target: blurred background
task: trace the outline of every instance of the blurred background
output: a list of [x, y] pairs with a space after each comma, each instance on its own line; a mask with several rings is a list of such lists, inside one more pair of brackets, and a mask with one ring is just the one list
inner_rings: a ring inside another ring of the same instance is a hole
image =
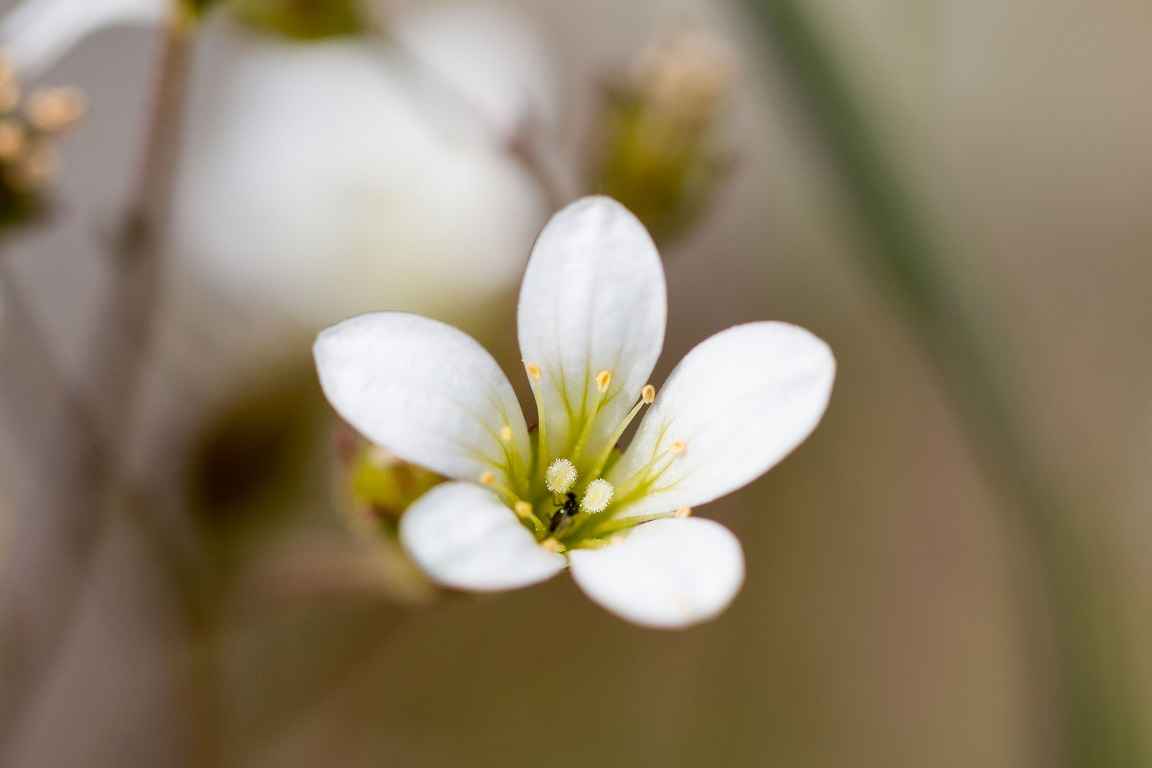
[[[11, 766], [976, 766], [1145, 766], [1152, 751], [1152, 351], [1152, 6], [1126, 0], [1099, 7], [1038, 0], [666, 0], [508, 0], [502, 3], [377, 2], [349, 16], [347, 3], [240, 0], [210, 9], [189, 42], [163, 30], [163, 10], [132, 10], [132, 24], [95, 31], [58, 59], [14, 58], [21, 77], [82, 90], [87, 114], [59, 138], [61, 168], [20, 186], [0, 244], [0, 761]], [[805, 325], [830, 343], [840, 364], [831, 406], [817, 433], [764, 479], [706, 509], [741, 537], [748, 579], [734, 605], [715, 622], [674, 634], [632, 627], [591, 605], [566, 577], [518, 592], [478, 597], [441, 595], [412, 575], [384, 529], [364, 525], [361, 473], [364, 454], [319, 396], [308, 347], [320, 328], [362, 311], [397, 307], [449, 320], [481, 339], [515, 378], [514, 294], [535, 232], [564, 201], [605, 190], [632, 206], [658, 237], [668, 274], [670, 327], [656, 382], [700, 339], [738, 322], [772, 318]], [[0, 38], [18, 52], [20, 28], [6, 25]], [[184, 92], [164, 113], [165, 82]]]

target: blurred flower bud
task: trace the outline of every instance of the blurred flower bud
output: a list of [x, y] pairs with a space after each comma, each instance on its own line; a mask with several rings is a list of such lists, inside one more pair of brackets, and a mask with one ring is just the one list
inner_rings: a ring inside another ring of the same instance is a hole
[[640, 54], [626, 77], [607, 88], [603, 122], [597, 141], [592, 187], [622, 202], [638, 216], [658, 240], [674, 236], [697, 218], [715, 191], [726, 165], [724, 152], [716, 146], [714, 133], [718, 114], [732, 86], [736, 68], [734, 48], [708, 31], [693, 29], [663, 34]]
[[346, 425], [342, 425], [337, 435], [342, 479], [340, 486], [347, 495], [345, 508], [354, 534], [373, 549], [386, 577], [380, 581], [394, 599], [405, 602], [425, 602], [435, 597], [439, 591], [411, 560], [400, 545], [398, 527], [401, 514], [428, 490], [444, 481], [442, 477], [404, 460], [392, 453], [369, 442]]
[[58, 136], [82, 118], [85, 110], [84, 95], [74, 88], [40, 88], [32, 90], [25, 98], [15, 66], [7, 55], [0, 54], [0, 228], [24, 223], [39, 214], [45, 207], [48, 187], [58, 172], [60, 163], [57, 142]]
[[310, 40], [362, 33], [366, 30], [365, 16], [361, 11], [359, 0], [226, 0], [226, 4], [237, 20], [249, 27], [263, 32], [297, 39]]
[[428, 470], [405, 461], [398, 456], [366, 440], [349, 427], [343, 426], [338, 435], [339, 449], [345, 488], [350, 500], [349, 508], [353, 529], [361, 535], [395, 537], [400, 516], [413, 502], [444, 479]]

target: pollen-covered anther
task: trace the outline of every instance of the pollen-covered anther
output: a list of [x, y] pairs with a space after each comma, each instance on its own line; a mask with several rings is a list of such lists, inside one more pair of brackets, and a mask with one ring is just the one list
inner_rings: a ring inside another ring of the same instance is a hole
[[588, 485], [581, 503], [581, 509], [586, 512], [595, 514], [604, 511], [611, 501], [614, 491], [613, 484], [603, 479], [595, 479]]
[[567, 494], [575, 484], [578, 478], [578, 473], [572, 462], [564, 458], [560, 458], [553, 461], [545, 473], [545, 485], [552, 494]]
[[675, 511], [674, 516], [676, 518], [686, 518], [692, 516], [692, 508], [688, 506], [682, 506]]
[[514, 511], [520, 518], [528, 518], [532, 513], [532, 506], [529, 502], [522, 500], [517, 500], [513, 506]]
[[526, 366], [526, 371], [530, 379], [538, 383], [542, 379], [543, 373], [541, 367], [535, 363], [528, 363]]
[[505, 442], [511, 442], [514, 436], [512, 428], [508, 425], [504, 425], [499, 431], [500, 438]]
[[656, 394], [656, 390], [654, 386], [650, 384], [646, 384], [641, 391], [641, 398], [644, 404], [653, 404]]
[[481, 474], [479, 480], [480, 484], [485, 486], [489, 486], [493, 484], [496, 479], [494, 473], [490, 471], [486, 471]]
[[611, 383], [612, 375], [610, 371], [606, 370], [602, 370], [596, 375], [595, 380], [598, 390], [603, 393], [607, 391]]
[[679, 455], [684, 453], [687, 447], [685, 442], [677, 440], [672, 442], [669, 446], [668, 450], [673, 454]]

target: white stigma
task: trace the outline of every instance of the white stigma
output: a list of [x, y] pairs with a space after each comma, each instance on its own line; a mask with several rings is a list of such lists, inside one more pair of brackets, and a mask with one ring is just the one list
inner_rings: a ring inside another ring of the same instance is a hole
[[547, 469], [545, 475], [545, 485], [552, 494], [567, 494], [575, 484], [578, 478], [576, 467], [567, 459], [561, 458], [555, 460]]
[[613, 485], [604, 479], [596, 479], [589, 484], [581, 503], [581, 509], [586, 512], [595, 514], [604, 511], [611, 501], [614, 491]]

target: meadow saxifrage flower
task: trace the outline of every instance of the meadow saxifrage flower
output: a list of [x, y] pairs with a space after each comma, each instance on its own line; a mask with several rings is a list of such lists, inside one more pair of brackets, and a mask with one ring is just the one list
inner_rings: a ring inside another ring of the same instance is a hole
[[[469, 336], [443, 323], [406, 313], [380, 312], [352, 318], [321, 333], [314, 348], [321, 384], [334, 409], [368, 438], [406, 459], [453, 479], [421, 496], [402, 516], [399, 536], [414, 561], [438, 584], [465, 591], [507, 590], [540, 582], [568, 568], [583, 591], [603, 608], [640, 625], [667, 628], [687, 626], [719, 615], [734, 598], [744, 579], [743, 553], [735, 536], [719, 523], [692, 516], [691, 509], [748, 484], [780, 461], [810, 434], [826, 410], [836, 366], [828, 346], [803, 328], [779, 322], [752, 322], [717, 333], [687, 354], [658, 391], [648, 380], [663, 345], [667, 308], [663, 267], [649, 235], [633, 215], [608, 197], [580, 199], [553, 217], [534, 245], [520, 294], [518, 316], [520, 350], [537, 405], [537, 428], [530, 431], [510, 383], [492, 357]], [[623, 452], [617, 446], [628, 426], [646, 408], [634, 437]]]

